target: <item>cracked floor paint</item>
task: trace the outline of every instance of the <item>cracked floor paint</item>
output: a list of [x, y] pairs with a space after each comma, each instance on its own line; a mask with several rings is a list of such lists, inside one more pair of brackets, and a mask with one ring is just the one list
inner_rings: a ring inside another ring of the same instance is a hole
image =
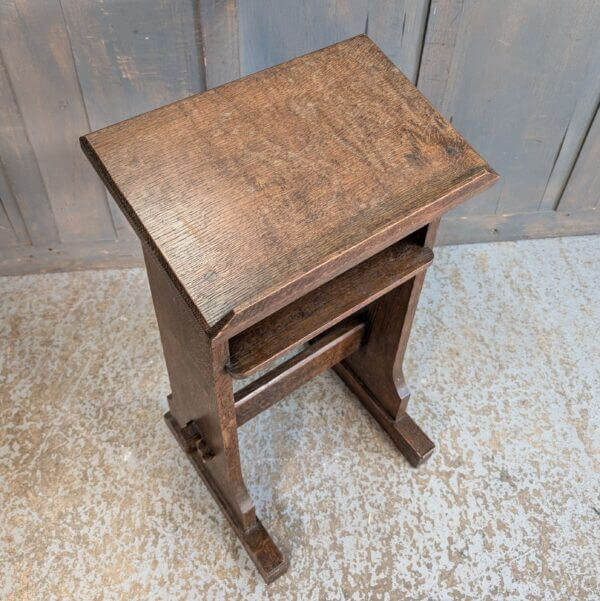
[[139, 270], [70, 273], [0, 278], [0, 598], [7, 600], [236, 600], [388, 600], [600, 600], [600, 237], [586, 237], [440, 248], [428, 274], [404, 368], [413, 392], [409, 412], [438, 445], [430, 461], [414, 471], [334, 373], [325, 373], [240, 429], [243, 470], [259, 516], [292, 561], [289, 572], [267, 588], [162, 421], [168, 384], [145, 273]]

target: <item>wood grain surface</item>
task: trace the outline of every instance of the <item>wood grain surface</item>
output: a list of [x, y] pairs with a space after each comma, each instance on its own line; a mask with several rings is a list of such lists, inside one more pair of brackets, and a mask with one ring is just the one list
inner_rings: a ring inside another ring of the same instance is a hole
[[231, 320], [255, 321], [397, 240], [463, 199], [466, 193], [478, 191], [497, 179], [495, 173], [367, 37], [360, 36], [88, 135], [81, 139], [85, 151], [142, 238], [149, 243], [211, 331], [219, 330]]

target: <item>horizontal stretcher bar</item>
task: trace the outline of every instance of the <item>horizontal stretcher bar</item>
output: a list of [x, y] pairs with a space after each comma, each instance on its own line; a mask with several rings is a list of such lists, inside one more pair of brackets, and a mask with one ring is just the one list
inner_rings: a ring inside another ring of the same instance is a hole
[[325, 334], [311, 343], [309, 347], [249, 384], [234, 394], [236, 417], [238, 427], [245, 423], [280, 400], [292, 391], [305, 383], [321, 372], [340, 362], [359, 348], [365, 331], [365, 324], [357, 317], [353, 317], [334, 327]]

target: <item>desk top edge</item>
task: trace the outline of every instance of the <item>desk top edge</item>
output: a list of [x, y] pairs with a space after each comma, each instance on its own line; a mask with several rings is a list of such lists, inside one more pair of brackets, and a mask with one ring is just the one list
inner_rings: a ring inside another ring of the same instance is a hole
[[460, 185], [433, 201], [429, 206], [405, 219], [390, 224], [338, 255], [332, 256], [310, 271], [304, 273], [295, 280], [287, 282], [284, 286], [275, 286], [264, 291], [262, 295], [234, 308], [208, 330], [210, 338], [228, 338], [240, 332], [281, 308], [340, 274], [404, 238], [416, 230], [437, 220], [445, 213], [469, 198], [489, 188], [499, 179], [499, 175], [489, 166], [485, 165], [477, 170]]

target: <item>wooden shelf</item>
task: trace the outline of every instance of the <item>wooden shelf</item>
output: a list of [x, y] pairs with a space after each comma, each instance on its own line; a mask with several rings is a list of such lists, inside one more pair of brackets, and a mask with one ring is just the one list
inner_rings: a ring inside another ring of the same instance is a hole
[[428, 248], [401, 241], [370, 258], [276, 312], [229, 340], [230, 356], [229, 371], [234, 378], [246, 378], [296, 346], [306, 342], [397, 286], [408, 280], [427, 267], [433, 261], [433, 252]]

